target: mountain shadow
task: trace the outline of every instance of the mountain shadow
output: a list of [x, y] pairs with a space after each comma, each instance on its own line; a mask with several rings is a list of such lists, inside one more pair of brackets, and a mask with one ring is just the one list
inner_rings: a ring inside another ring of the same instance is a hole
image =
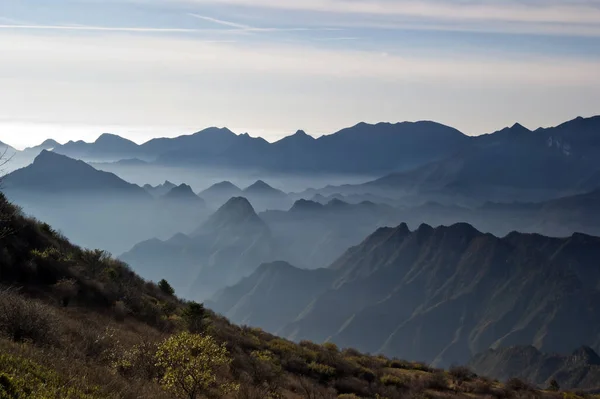
[[[493, 347], [516, 345], [534, 345], [542, 351], [567, 351], [584, 343], [596, 347], [600, 341], [598, 310], [587, 305], [599, 301], [600, 272], [594, 263], [600, 254], [600, 238], [578, 234], [565, 238], [551, 238], [533, 234], [512, 233], [503, 238], [480, 232], [465, 223], [435, 228], [425, 225], [411, 232], [404, 223], [395, 228], [380, 228], [360, 244], [350, 249], [328, 268], [335, 276], [329, 288], [311, 298], [302, 298], [301, 302], [309, 304], [300, 312], [289, 312], [286, 320], [270, 321], [267, 314], [246, 304], [242, 286], [236, 286], [218, 296], [214, 306], [226, 315], [242, 317], [231, 309], [243, 309], [256, 320], [267, 320], [272, 331], [296, 340], [332, 341], [343, 347], [356, 347], [369, 352], [419, 359], [438, 365], [464, 364], [475, 354]], [[276, 307], [291, 299], [284, 296], [278, 299], [268, 298]], [[261, 268], [249, 281], [259, 281]], [[261, 301], [252, 296], [252, 303]]]

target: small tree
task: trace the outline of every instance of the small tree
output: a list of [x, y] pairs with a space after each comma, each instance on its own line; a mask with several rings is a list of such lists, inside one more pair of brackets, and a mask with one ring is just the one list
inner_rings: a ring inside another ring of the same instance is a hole
[[182, 312], [182, 317], [185, 322], [190, 332], [194, 333], [198, 333], [203, 332], [204, 326], [204, 319], [206, 315], [206, 310], [204, 307], [204, 305], [196, 302], [189, 302]]
[[551, 391], [556, 392], [560, 391], [560, 386], [557, 380], [556, 379], [552, 379], [549, 384], [548, 390]]
[[169, 284], [167, 280], [163, 279], [158, 283], [158, 286], [162, 292], [166, 294], [166, 295], [173, 296], [175, 293], [175, 291], [173, 287]]
[[218, 381], [217, 372], [222, 368], [228, 367], [232, 361], [224, 344], [219, 346], [212, 337], [194, 334], [187, 332], [182, 332], [167, 339], [159, 346], [156, 354], [157, 366], [164, 369], [164, 376], [159, 380], [164, 389], [183, 399], [195, 399], [201, 394], [213, 394], [221, 397], [231, 392], [236, 392], [240, 388], [235, 384]]

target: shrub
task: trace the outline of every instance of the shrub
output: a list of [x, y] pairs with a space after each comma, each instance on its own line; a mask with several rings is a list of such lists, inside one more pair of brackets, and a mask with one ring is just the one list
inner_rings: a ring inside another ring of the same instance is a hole
[[408, 386], [406, 379], [397, 376], [391, 375], [385, 375], [381, 377], [380, 381], [383, 385], [388, 386], [393, 386], [399, 388], [407, 388]]
[[114, 369], [120, 374], [129, 378], [136, 378], [146, 380], [154, 380], [160, 376], [160, 369], [156, 364], [156, 355], [158, 348], [157, 344], [149, 342], [145, 342], [135, 346], [129, 350], [124, 352], [113, 364]]
[[520, 379], [516, 378], [512, 378], [507, 381], [506, 386], [509, 390], [518, 391], [533, 391], [534, 389], [531, 385], [524, 381]]
[[441, 390], [447, 390], [449, 386], [448, 385], [448, 381], [446, 375], [442, 372], [436, 372], [425, 376], [422, 379], [424, 389]]
[[469, 368], [462, 366], [454, 366], [450, 368], [449, 373], [453, 379], [457, 382], [467, 382], [471, 381], [476, 378], [476, 374], [472, 372]]
[[218, 381], [217, 374], [221, 368], [228, 367], [232, 362], [224, 343], [220, 345], [211, 337], [186, 332], [182, 332], [167, 339], [159, 345], [156, 355], [157, 366], [162, 367], [165, 372], [160, 382], [164, 389], [181, 398], [195, 399], [201, 394], [212, 392], [223, 396], [228, 393], [236, 391], [240, 387], [234, 384]]
[[[29, 360], [7, 354], [0, 354], [0, 394], [0, 398], [12, 399], [25, 398], [70, 398], [89, 399], [102, 398], [97, 387], [75, 387], [71, 385], [74, 381], [64, 381], [55, 372]], [[77, 384], [82, 385], [81, 380]]]
[[412, 368], [411, 364], [405, 361], [395, 359], [391, 361], [390, 360], [389, 366], [390, 368], [399, 369], [410, 369]]
[[162, 292], [166, 294], [167, 295], [172, 296], [175, 294], [175, 290], [173, 288], [168, 282], [167, 280], [163, 279], [158, 283], [158, 286]]
[[55, 344], [58, 342], [58, 338], [56, 321], [56, 316], [52, 308], [32, 300], [27, 300], [8, 290], [0, 291], [0, 333], [3, 333], [14, 341], [20, 342], [29, 340], [38, 345]]
[[319, 376], [320, 379], [328, 380], [335, 376], [336, 370], [332, 367], [320, 363], [314, 362], [312, 362], [308, 364], [308, 366], [309, 370], [315, 374]]
[[553, 392], [557, 392], [560, 390], [560, 386], [557, 380], [556, 379], [552, 379], [549, 384], [548, 390]]

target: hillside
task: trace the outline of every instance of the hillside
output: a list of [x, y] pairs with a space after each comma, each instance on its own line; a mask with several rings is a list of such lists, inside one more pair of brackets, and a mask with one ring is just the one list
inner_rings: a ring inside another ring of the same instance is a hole
[[516, 346], [494, 350], [489, 350], [475, 356], [469, 363], [474, 370], [487, 376], [504, 380], [511, 378], [521, 378], [546, 387], [554, 380], [564, 389], [580, 389], [595, 390], [600, 389], [600, 358], [594, 350], [588, 347], [582, 347], [566, 355], [543, 353], [531, 346], [520, 347]]
[[[236, 323], [241, 316], [234, 309], [243, 309], [255, 320], [268, 320], [269, 331], [298, 341], [306, 339], [318, 342], [332, 341], [341, 346], [355, 347], [368, 352], [423, 360], [438, 365], [462, 364], [468, 361], [472, 355], [488, 349], [513, 345], [534, 345], [542, 351], [568, 351], [585, 343], [597, 349], [600, 342], [600, 320], [597, 307], [588, 305], [600, 301], [600, 272], [596, 265], [600, 249], [600, 238], [577, 234], [564, 238], [551, 238], [533, 234], [512, 233], [502, 238], [479, 232], [468, 224], [460, 223], [451, 226], [434, 228], [424, 224], [412, 232], [404, 223], [395, 228], [380, 228], [359, 245], [350, 249], [328, 268], [335, 275], [328, 288], [319, 292], [296, 290], [301, 293], [292, 300], [306, 304], [304, 309], [284, 311], [290, 298], [278, 297], [250, 282], [263, 282], [265, 269], [260, 269], [251, 277], [219, 294], [213, 306]], [[283, 269], [277, 276], [280, 285], [289, 284]], [[274, 305], [269, 308], [250, 306], [267, 300]], [[272, 321], [269, 314], [287, 316]]]
[[[561, 399], [562, 395], [538, 391], [522, 383], [504, 386], [457, 368], [444, 372], [421, 364], [364, 355], [352, 349], [339, 350], [334, 344], [319, 345], [308, 342], [296, 344], [252, 328], [235, 326], [197, 304], [178, 300], [165, 282], [159, 287], [140, 278], [124, 264], [99, 251], [83, 250], [69, 243], [49, 226], [24, 217], [0, 195], [0, 224], [2, 251], [0, 255], [0, 284], [13, 288], [0, 288], [0, 396], [8, 398], [150, 398], [199, 398], [203, 397], [242, 398], [363, 398], [444, 397], [529, 397], [532, 393], [550, 399]], [[174, 377], [182, 377], [180, 386], [170, 383]], [[202, 359], [194, 348], [202, 348]], [[187, 358], [181, 363], [179, 354]]]

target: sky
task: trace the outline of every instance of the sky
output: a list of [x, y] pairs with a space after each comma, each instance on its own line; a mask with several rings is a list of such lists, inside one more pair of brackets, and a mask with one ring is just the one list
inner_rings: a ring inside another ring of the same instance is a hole
[[153, 137], [187, 134], [211, 126], [226, 126], [238, 133], [246, 132], [272, 141], [302, 129], [316, 137], [361, 122], [434, 120], [452, 126], [470, 135], [487, 133], [518, 122], [530, 128], [551, 126], [576, 117], [600, 114], [600, 0], [52, 0], [0, 0], [0, 140], [18, 148], [35, 145], [50, 137], [62, 142], [74, 139], [92, 140], [107, 131], [141, 143]]

